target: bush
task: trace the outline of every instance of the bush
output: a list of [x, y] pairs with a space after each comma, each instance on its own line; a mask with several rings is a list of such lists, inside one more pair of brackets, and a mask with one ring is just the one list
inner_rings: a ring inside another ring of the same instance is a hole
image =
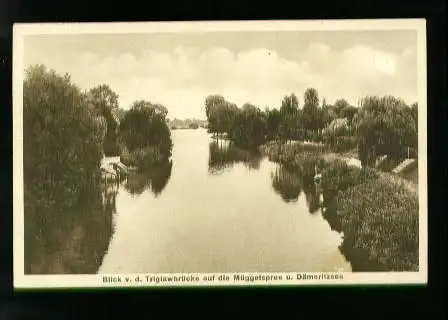
[[258, 149], [264, 155], [268, 156], [269, 160], [276, 162], [283, 163], [291, 163], [295, 161], [295, 157], [300, 153], [317, 153], [326, 151], [326, 146], [322, 144], [308, 144], [300, 143], [286, 144], [282, 144], [278, 142], [272, 142], [272, 141], [262, 146]]
[[417, 197], [403, 186], [394, 185], [380, 179], [376, 179], [346, 190], [337, 195], [337, 210], [344, 235], [344, 241], [342, 247], [343, 253], [351, 262], [354, 271], [418, 271], [418, 222], [419, 214]]
[[378, 178], [378, 174], [373, 169], [367, 168], [361, 168], [350, 166], [345, 162], [341, 160], [336, 160], [327, 164], [322, 173], [321, 185], [323, 190], [324, 200], [328, 204], [339, 191], [343, 191], [349, 188], [366, 182]]
[[343, 152], [351, 150], [357, 147], [357, 142], [355, 137], [349, 136], [341, 136], [335, 138], [334, 144], [331, 145], [331, 149], [336, 152]]
[[309, 180], [310, 178], [314, 178], [316, 168], [321, 168], [324, 166], [324, 162], [323, 158], [319, 153], [313, 152], [302, 152], [296, 154], [292, 163], [287, 166], [297, 169], [305, 180]]
[[141, 169], [149, 168], [155, 165], [161, 164], [165, 159], [161, 153], [160, 148], [156, 147], [148, 147], [136, 149], [131, 152], [125, 151], [120, 155], [120, 161], [124, 164], [128, 166], [135, 166]]

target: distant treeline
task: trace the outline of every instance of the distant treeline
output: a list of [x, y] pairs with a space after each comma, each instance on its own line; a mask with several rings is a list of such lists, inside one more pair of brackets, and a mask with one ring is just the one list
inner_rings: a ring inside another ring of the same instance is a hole
[[169, 127], [173, 130], [178, 129], [196, 129], [200, 127], [205, 128], [207, 128], [208, 124], [209, 123], [205, 120], [193, 119], [188, 119], [182, 120], [176, 118], [172, 119], [169, 119], [168, 122]]
[[316, 142], [323, 142], [333, 147], [335, 151], [345, 151], [356, 148], [362, 162], [366, 164], [373, 163], [377, 155], [385, 154], [392, 158], [404, 157], [407, 151], [412, 150], [416, 152], [417, 142], [418, 107], [416, 103], [411, 106], [406, 105], [403, 100], [390, 96], [381, 97], [369, 96], [361, 99], [358, 107], [351, 106], [345, 99], [338, 99], [334, 105], [327, 104], [324, 98], [321, 104], [317, 90], [313, 88], [305, 90], [303, 107], [299, 109], [299, 101], [296, 95], [292, 94], [284, 97], [279, 108], [266, 108], [262, 110], [254, 105], [247, 103], [240, 108], [219, 95], [209, 95], [205, 101], [205, 109], [210, 132], [216, 135], [225, 135], [242, 148], [255, 148], [269, 141], [277, 141], [283, 143], [293, 140], [310, 140]]

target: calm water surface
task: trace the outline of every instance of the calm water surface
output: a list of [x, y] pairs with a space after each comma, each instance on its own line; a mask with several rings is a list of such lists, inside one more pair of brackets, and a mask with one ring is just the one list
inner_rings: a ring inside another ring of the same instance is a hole
[[97, 273], [239, 272], [302, 271], [325, 271], [350, 270], [350, 265], [339, 252], [338, 247], [342, 240], [340, 234], [332, 230], [318, 208], [318, 197], [313, 186], [304, 186], [293, 174], [262, 157], [237, 150], [224, 141], [214, 142], [204, 129], [172, 131], [174, 145], [172, 162], [149, 178], [136, 175], [128, 177], [128, 181], [119, 186], [115, 198], [115, 208], [112, 212], [111, 238], [105, 255]]

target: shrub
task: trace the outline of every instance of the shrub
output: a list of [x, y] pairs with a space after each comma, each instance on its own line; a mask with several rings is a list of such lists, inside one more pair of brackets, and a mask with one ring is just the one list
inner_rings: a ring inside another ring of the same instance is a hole
[[300, 153], [317, 153], [326, 151], [326, 146], [322, 144], [306, 144], [300, 143], [286, 144], [282, 144], [278, 142], [269, 142], [269, 143], [260, 147], [259, 150], [264, 155], [268, 156], [269, 160], [276, 162], [283, 163], [291, 163], [295, 161], [296, 156]]
[[136, 149], [131, 152], [125, 151], [120, 155], [120, 161], [124, 164], [128, 166], [136, 166], [142, 169], [152, 167], [150, 166], [156, 165], [162, 163], [165, 159], [161, 153], [160, 148], [156, 147], [147, 147], [145, 148], [140, 148]]
[[326, 166], [322, 173], [321, 185], [323, 190], [324, 200], [327, 203], [331, 201], [338, 191], [343, 191], [353, 186], [361, 184], [373, 179], [378, 178], [378, 174], [373, 169], [367, 168], [361, 168], [350, 166], [345, 162], [341, 160], [334, 160], [326, 165]]
[[319, 153], [313, 152], [302, 152], [296, 154], [293, 161], [290, 166], [298, 170], [304, 179], [307, 180], [314, 177], [316, 168], [320, 168], [324, 166], [324, 162], [323, 158]]
[[354, 271], [418, 271], [418, 220], [418, 198], [403, 186], [391, 184], [379, 178], [346, 190], [337, 195], [337, 210], [344, 235], [344, 241], [342, 247], [343, 252], [351, 262]]
[[355, 137], [349, 136], [341, 136], [335, 138], [334, 144], [331, 145], [331, 149], [336, 152], [343, 152], [351, 150], [357, 147], [357, 142]]

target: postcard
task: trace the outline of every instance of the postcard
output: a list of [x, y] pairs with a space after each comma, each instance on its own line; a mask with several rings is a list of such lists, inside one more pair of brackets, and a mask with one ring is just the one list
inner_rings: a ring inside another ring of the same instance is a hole
[[15, 289], [213, 286], [274, 286], [426, 284], [428, 271], [426, 104], [426, 24], [424, 19], [390, 19], [376, 20], [242, 21], [14, 24], [13, 32], [13, 103], [14, 285]]

